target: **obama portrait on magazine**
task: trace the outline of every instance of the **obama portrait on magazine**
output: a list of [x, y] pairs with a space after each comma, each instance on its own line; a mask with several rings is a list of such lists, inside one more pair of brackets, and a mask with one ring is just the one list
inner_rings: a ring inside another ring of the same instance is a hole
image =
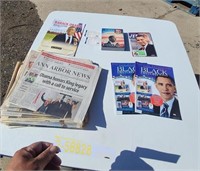
[[182, 119], [180, 111], [178, 99], [175, 97], [176, 91], [175, 83], [172, 77], [159, 75], [155, 77], [155, 85], [163, 101], [163, 104], [160, 106], [155, 106], [153, 107], [154, 111], [154, 114], [161, 117], [170, 118], [175, 119], [182, 120]]

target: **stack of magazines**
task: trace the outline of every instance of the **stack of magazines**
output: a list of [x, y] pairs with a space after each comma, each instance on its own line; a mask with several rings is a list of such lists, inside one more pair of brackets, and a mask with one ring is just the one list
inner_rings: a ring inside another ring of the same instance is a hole
[[179, 103], [178, 95], [176, 87], [175, 78], [173, 68], [168, 66], [157, 65], [146, 63], [136, 62], [134, 63], [111, 63], [113, 84], [114, 85], [114, 89], [116, 108], [116, 113], [121, 115], [124, 114], [142, 114], [167, 118], [182, 120], [182, 118]]
[[42, 126], [55, 127], [78, 128], [82, 128], [87, 118], [87, 112], [97, 84], [101, 69], [98, 65], [94, 64], [90, 60], [64, 57], [60, 55], [47, 52], [30, 51], [26, 57], [23, 63], [17, 63], [14, 73], [7, 91], [6, 97], [1, 107], [1, 122], [10, 125], [21, 125]]

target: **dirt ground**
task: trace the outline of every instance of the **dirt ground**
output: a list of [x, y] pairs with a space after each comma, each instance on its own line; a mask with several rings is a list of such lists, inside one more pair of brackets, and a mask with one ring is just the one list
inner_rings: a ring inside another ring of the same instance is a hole
[[32, 2], [26, 1], [1, 1], [1, 31], [0, 29], [1, 37], [1, 62], [0, 60], [1, 66], [1, 81], [0, 79], [1, 85], [0, 89], [1, 91], [1, 99], [0, 103], [2, 103], [3, 98], [7, 89], [13, 70], [17, 61], [23, 61], [37, 34], [40, 28], [43, 23], [39, 17], [35, 6]]

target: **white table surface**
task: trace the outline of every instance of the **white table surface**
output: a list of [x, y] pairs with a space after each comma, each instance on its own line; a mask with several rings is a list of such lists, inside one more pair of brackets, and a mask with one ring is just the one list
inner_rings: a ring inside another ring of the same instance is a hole
[[[104, 70], [101, 76], [93, 100], [90, 111], [90, 119], [88, 124], [85, 129], [81, 130], [52, 128], [34, 127], [23, 127], [13, 128], [0, 124], [0, 153], [4, 155], [13, 155], [16, 150], [37, 141], [49, 141], [57, 144], [56, 137], [62, 138], [63, 143], [69, 139], [73, 140], [82, 144], [91, 145], [92, 151], [91, 155], [84, 155], [67, 152], [61, 148], [60, 156], [62, 160], [62, 165], [71, 167], [102, 170], [115, 169], [133, 169], [176, 170], [196, 170], [200, 169], [198, 162], [200, 152], [199, 143], [199, 131], [200, 97], [199, 90], [188, 56], [176, 27], [173, 23], [168, 21], [134, 17], [87, 13], [57, 11], [49, 14], [32, 45], [31, 49], [37, 50], [39, 45], [54, 19], [57, 19], [73, 23], [86, 23], [85, 30], [96, 31], [101, 35], [101, 28], [121, 28], [126, 32], [150, 32], [155, 45], [158, 57], [148, 58], [132, 58], [130, 51], [101, 51], [100, 45], [90, 45], [84, 44], [85, 37], [82, 38], [75, 57], [90, 59], [99, 64]], [[111, 72], [111, 62], [136, 62], [136, 61], [173, 67], [182, 118], [182, 120], [164, 119], [147, 115], [116, 115], [115, 106], [114, 91]]]

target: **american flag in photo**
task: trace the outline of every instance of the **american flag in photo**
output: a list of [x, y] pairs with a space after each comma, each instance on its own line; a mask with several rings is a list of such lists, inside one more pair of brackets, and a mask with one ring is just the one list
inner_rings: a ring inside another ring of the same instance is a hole
[[82, 31], [81, 33], [82, 29], [82, 24], [81, 23], [79, 24], [78, 25], [76, 28], [75, 36], [78, 40], [79, 42], [82, 36]]
[[41, 91], [36, 97], [33, 102], [34, 105], [37, 101], [41, 93]]

